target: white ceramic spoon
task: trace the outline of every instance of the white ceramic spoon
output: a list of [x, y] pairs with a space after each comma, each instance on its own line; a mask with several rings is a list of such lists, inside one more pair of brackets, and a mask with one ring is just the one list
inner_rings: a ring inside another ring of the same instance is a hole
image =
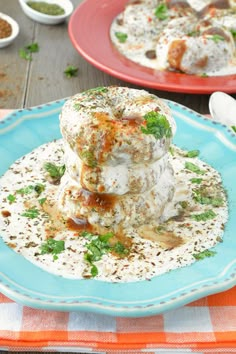
[[210, 113], [213, 119], [214, 120], [221, 123], [226, 125], [232, 128], [232, 130], [236, 132], [234, 128], [231, 127], [236, 127], [236, 100], [231, 96], [225, 93], [218, 91], [213, 93], [210, 97], [209, 103], [209, 107]]

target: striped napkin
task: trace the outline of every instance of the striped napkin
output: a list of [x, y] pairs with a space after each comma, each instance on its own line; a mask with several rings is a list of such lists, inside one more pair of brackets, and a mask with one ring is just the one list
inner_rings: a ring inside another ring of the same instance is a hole
[[[174, 354], [197, 353], [205, 354], [236, 353], [236, 286], [230, 290], [203, 298], [180, 308], [156, 316], [141, 318], [123, 318], [83, 312], [61, 312], [33, 309], [16, 303], [0, 293], [0, 350], [13, 351], [59, 351], [85, 353], [104, 353], [123, 354], [127, 353], [138, 354], [144, 353], [149, 354]], [[0, 117], [10, 111], [0, 111]]]
[[0, 293], [0, 350], [19, 351], [68, 351], [90, 353], [126, 353], [139, 354], [143, 353], [150, 354], [171, 353], [175, 354], [192, 353], [206, 353], [210, 354], [225, 353], [236, 353], [236, 286], [230, 290], [203, 298], [183, 307], [156, 316], [141, 318], [123, 318], [83, 312], [59, 312], [34, 309], [17, 304]]

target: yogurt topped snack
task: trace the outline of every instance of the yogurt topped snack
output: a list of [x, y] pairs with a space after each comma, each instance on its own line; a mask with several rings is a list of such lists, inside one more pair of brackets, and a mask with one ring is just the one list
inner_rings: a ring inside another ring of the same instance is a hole
[[227, 199], [219, 173], [210, 166], [198, 158], [199, 150], [184, 151], [171, 143], [177, 128], [168, 105], [161, 99], [143, 90], [115, 87], [100, 87], [80, 93], [67, 100], [62, 109], [60, 120], [62, 139], [45, 144], [16, 161], [0, 179], [0, 211], [1, 236], [8, 246], [45, 270], [64, 277], [77, 279], [92, 278], [108, 282], [132, 282], [151, 278], [180, 267], [188, 266], [197, 260], [205, 257], [214, 256], [214, 250], [210, 249], [223, 239], [224, 228], [228, 215]]
[[181, 1], [165, 0], [138, 0], [134, 1], [128, 1], [124, 11], [117, 16], [113, 21], [110, 28], [110, 35], [111, 41], [115, 47], [122, 55], [130, 60], [143, 66], [151, 68], [155, 70], [163, 70], [183, 73], [191, 75], [208, 76], [215, 76], [236, 74], [236, 2], [232, 0], [212, 1], [198, 0]]

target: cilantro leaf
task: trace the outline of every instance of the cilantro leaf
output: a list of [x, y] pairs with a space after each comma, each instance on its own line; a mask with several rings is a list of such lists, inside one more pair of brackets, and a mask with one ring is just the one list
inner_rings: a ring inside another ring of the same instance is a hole
[[29, 194], [33, 192], [34, 191], [36, 192], [38, 196], [45, 190], [45, 185], [44, 185], [40, 183], [37, 184], [33, 186], [34, 185], [30, 185], [17, 190], [16, 193], [23, 195]]
[[208, 74], [204, 73], [203, 73], [199, 76], [204, 77], [208, 77]]
[[174, 148], [172, 147], [174, 146], [170, 146], [169, 148], [169, 152], [173, 157], [175, 153], [175, 152]]
[[41, 254], [52, 254], [53, 256], [53, 260], [57, 260], [58, 258], [58, 256], [56, 256], [65, 250], [65, 242], [62, 240], [56, 240], [52, 238], [48, 238], [46, 242], [41, 245]]
[[38, 43], [35, 42], [25, 46], [24, 48], [20, 48], [19, 51], [19, 56], [24, 59], [27, 60], [31, 61], [32, 59], [32, 53], [38, 52], [39, 51], [39, 47]]
[[40, 183], [39, 183], [34, 186], [34, 190], [37, 194], [39, 196], [45, 189], [45, 185], [44, 185]]
[[187, 33], [187, 36], [194, 37], [196, 37], [200, 35], [200, 31], [198, 30], [194, 30], [192, 31]]
[[128, 37], [129, 36], [125, 33], [121, 32], [115, 32], [115, 35], [120, 43], [125, 43]]
[[7, 196], [7, 200], [11, 203], [13, 203], [16, 199], [16, 197], [14, 195], [10, 194]]
[[27, 50], [31, 53], [37, 52], [39, 51], [39, 47], [38, 43], [34, 42], [30, 44], [25, 47], [26, 49]]
[[206, 221], [212, 219], [213, 219], [218, 215], [215, 212], [211, 210], [206, 210], [208, 211], [198, 214], [192, 214], [191, 217], [193, 219], [196, 221]]
[[31, 219], [37, 218], [39, 215], [39, 210], [34, 207], [29, 209], [27, 209], [23, 214], [22, 212], [21, 216], [27, 217]]
[[96, 235], [86, 231], [81, 232], [81, 236], [85, 237], [88, 241], [86, 245], [85, 245], [88, 251], [84, 253], [84, 260], [88, 262], [89, 263], [91, 267], [90, 272], [92, 277], [96, 276], [98, 274], [98, 270], [95, 264], [93, 263], [100, 260], [104, 254], [106, 254], [110, 252], [114, 252], [118, 255], [123, 257], [129, 254], [129, 250], [120, 242], [119, 241], [117, 242], [113, 245], [110, 241], [114, 234], [110, 232], [107, 233], [102, 235]]
[[122, 257], [128, 254], [129, 252], [127, 248], [120, 242], [118, 241], [113, 247], [114, 252], [120, 256]]
[[32, 60], [32, 56], [30, 52], [29, 52], [23, 48], [20, 48], [19, 50], [19, 54], [20, 58], [30, 61]]
[[212, 205], [216, 207], [219, 207], [223, 205], [223, 198], [217, 195], [210, 195], [210, 193], [204, 188], [200, 188], [198, 189], [194, 189], [193, 192], [193, 199], [197, 202], [204, 205]]
[[166, 4], [162, 3], [155, 9], [155, 13], [154, 13], [156, 17], [160, 20], [164, 20], [168, 18], [168, 9]]
[[77, 76], [78, 72], [78, 68], [72, 65], [70, 65], [64, 70], [64, 74], [65, 74], [67, 78], [69, 78]]
[[46, 198], [40, 198], [42, 199], [38, 199], [39, 204], [42, 205], [46, 202]]
[[185, 156], [191, 158], [193, 158], [199, 156], [199, 150], [191, 150], [187, 152]]
[[236, 38], [236, 30], [232, 29], [230, 29], [230, 31], [232, 35], [234, 38], [235, 40]]
[[95, 94], [106, 93], [108, 92], [108, 88], [103, 86], [97, 86], [99, 87], [92, 88], [87, 90], [83, 93], [84, 95], [91, 94]]
[[34, 188], [32, 185], [28, 185], [30, 186], [27, 186], [17, 190], [16, 193], [23, 195], [33, 193], [31, 192], [35, 189]]
[[194, 178], [190, 179], [191, 182], [197, 184], [201, 184], [201, 183], [203, 179], [201, 178]]
[[187, 201], [180, 201], [179, 204], [183, 209], [186, 209], [188, 206], [189, 205]]
[[236, 126], [231, 126], [231, 128], [236, 134]]
[[218, 252], [209, 250], [205, 250], [196, 254], [193, 254], [194, 258], [198, 260], [201, 260], [207, 257], [211, 257], [215, 255]]
[[144, 118], [146, 122], [146, 126], [141, 126], [141, 131], [145, 134], [152, 134], [157, 140], [162, 138], [164, 137], [168, 138], [172, 137], [172, 132], [171, 127], [169, 122], [165, 116], [155, 111], [150, 111], [144, 115]]
[[226, 39], [224, 37], [218, 34], [216, 34], [212, 35], [211, 37], [208, 37], [216, 43], [220, 42], [218, 41], [223, 41]]
[[190, 162], [185, 162], [185, 169], [186, 169], [197, 174], [202, 175], [206, 173], [202, 170], [196, 165]]
[[51, 178], [56, 182], [60, 181], [61, 178], [64, 174], [66, 169], [65, 165], [58, 166], [53, 163], [47, 162], [44, 165], [44, 169], [48, 172]]
[[94, 152], [87, 150], [83, 150], [80, 154], [81, 159], [85, 160], [86, 164], [90, 167], [95, 167], [97, 166], [97, 162], [94, 155]]

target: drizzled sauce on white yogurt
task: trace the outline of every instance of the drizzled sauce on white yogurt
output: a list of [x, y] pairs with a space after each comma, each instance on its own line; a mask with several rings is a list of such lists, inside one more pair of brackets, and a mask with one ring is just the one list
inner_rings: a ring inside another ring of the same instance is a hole
[[[148, 279], [180, 267], [187, 266], [204, 257], [214, 255], [214, 251], [208, 250], [223, 240], [224, 226], [228, 218], [227, 201], [219, 173], [210, 166], [198, 159], [195, 154], [190, 154], [172, 145], [169, 158], [175, 173], [176, 183], [176, 189], [173, 201], [166, 206], [163, 217], [166, 221], [141, 226], [137, 229], [129, 227], [111, 238], [111, 242], [121, 244], [127, 252], [123, 252], [122, 256], [113, 251], [105, 252], [99, 260], [94, 262], [97, 272], [95, 279], [111, 282], [128, 282]], [[81, 231], [91, 232], [90, 225], [78, 225], [72, 220], [63, 218], [58, 208], [58, 191], [60, 187], [60, 180], [55, 183], [49, 178], [45, 168], [45, 163], [51, 163], [60, 166], [64, 166], [64, 147], [62, 139], [41, 146], [14, 163], [0, 180], [0, 214], [1, 236], [7, 245], [33, 263], [47, 271], [68, 278], [92, 278], [91, 265], [85, 257], [88, 253], [88, 245], [91, 240], [81, 235]], [[48, 239], [52, 239], [63, 242], [63, 246], [56, 255], [52, 253], [42, 252], [43, 248]]]

